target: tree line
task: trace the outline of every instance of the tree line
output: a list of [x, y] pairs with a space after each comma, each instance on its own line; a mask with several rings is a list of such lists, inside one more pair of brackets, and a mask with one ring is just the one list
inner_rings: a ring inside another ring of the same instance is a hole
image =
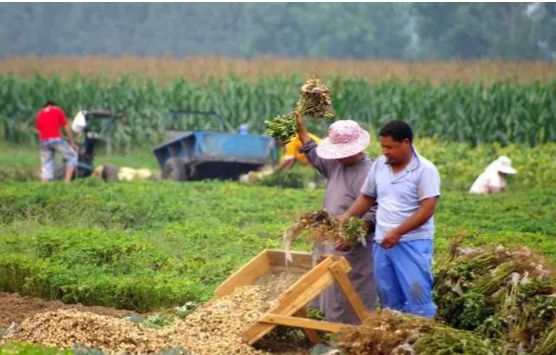
[[44, 56], [55, 55], [118, 55], [186, 57], [192, 55], [212, 55], [246, 57], [265, 56], [414, 60], [485, 59], [521, 60], [534, 59], [553, 60], [556, 56], [556, 3], [2, 3], [0, 7], [0, 57], [30, 55]]

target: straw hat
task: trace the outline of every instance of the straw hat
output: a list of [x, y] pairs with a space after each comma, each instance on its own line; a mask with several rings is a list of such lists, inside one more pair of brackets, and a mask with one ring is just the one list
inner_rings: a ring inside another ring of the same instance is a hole
[[341, 159], [355, 155], [365, 150], [370, 143], [371, 139], [369, 133], [361, 128], [358, 123], [352, 120], [340, 120], [333, 123], [329, 128], [329, 133], [328, 137], [322, 140], [317, 147], [317, 154], [324, 159]]

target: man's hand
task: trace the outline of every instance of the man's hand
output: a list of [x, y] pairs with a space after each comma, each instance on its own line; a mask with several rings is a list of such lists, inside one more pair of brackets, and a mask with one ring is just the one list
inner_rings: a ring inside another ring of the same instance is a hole
[[79, 152], [78, 147], [74, 142], [69, 142], [70, 145], [77, 154]]
[[[353, 244], [349, 242], [341, 240], [335, 243], [335, 249], [341, 251], [345, 251], [343, 252], [350, 250]], [[347, 212], [337, 217], [338, 220], [340, 224], [341, 225], [345, 224], [351, 217]]]
[[340, 251], [344, 251], [345, 252], [350, 250], [353, 244], [354, 243], [352, 243], [345, 241], [337, 241], [335, 244], [335, 249]]
[[337, 218], [340, 224], [348, 223], [347, 222], [351, 217], [347, 212], [343, 214], [342, 214], [339, 216]]
[[381, 246], [386, 249], [390, 249], [391, 248], [396, 244], [397, 244], [402, 237], [403, 236], [394, 229], [393, 229], [389, 231], [385, 234], [385, 235], [382, 242], [381, 241]]

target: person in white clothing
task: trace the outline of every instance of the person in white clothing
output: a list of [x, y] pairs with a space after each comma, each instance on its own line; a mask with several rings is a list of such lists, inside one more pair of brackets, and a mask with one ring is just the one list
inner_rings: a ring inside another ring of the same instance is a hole
[[505, 191], [507, 187], [504, 177], [507, 175], [517, 174], [517, 172], [511, 165], [511, 160], [506, 156], [500, 156], [486, 168], [484, 172], [477, 178], [471, 187], [469, 192], [475, 194], [487, 194]]

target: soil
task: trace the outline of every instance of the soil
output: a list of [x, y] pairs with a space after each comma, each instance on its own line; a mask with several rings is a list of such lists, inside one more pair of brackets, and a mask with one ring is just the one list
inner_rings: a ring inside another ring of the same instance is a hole
[[[75, 310], [81, 312], [90, 312], [98, 315], [119, 318], [130, 316], [147, 316], [132, 311], [96, 306], [84, 306], [80, 304], [66, 304], [60, 301], [49, 301], [37, 298], [31, 298], [14, 293], [8, 293], [0, 292], [0, 330], [7, 329], [14, 321], [20, 326], [22, 321], [46, 312], [61, 310]], [[272, 333], [262, 339], [255, 347], [263, 353], [275, 355], [309, 355], [311, 346], [300, 329], [287, 329], [279, 326]], [[299, 278], [302, 274], [278, 273], [263, 279], [261, 283], [269, 289], [279, 294]], [[55, 312], [42, 315], [48, 321], [52, 321], [55, 316], [63, 316], [65, 312]], [[65, 316], [81, 317], [87, 319], [94, 317], [93, 315], [71, 313]], [[254, 348], [245, 347], [245, 354], [258, 353]], [[111, 326], [109, 334], [113, 334], [117, 327]], [[56, 331], [62, 331], [63, 326], [55, 326]], [[217, 318], [218, 314], [213, 310], [210, 315]], [[55, 343], [43, 345], [62, 347]], [[265, 295], [260, 301], [271, 298]], [[31, 328], [45, 327], [39, 324]], [[42, 343], [39, 339], [34, 341], [26, 339], [33, 342]], [[236, 321], [237, 314], [231, 316]], [[119, 322], [105, 318], [106, 321]], [[69, 330], [73, 334], [78, 330]], [[190, 323], [186, 328], [193, 328]], [[242, 327], [234, 325], [234, 329]], [[126, 325], [132, 328], [131, 323]], [[98, 334], [102, 329], [97, 329]], [[265, 294], [267, 290], [261, 290]]]
[[20, 323], [24, 319], [32, 316], [36, 314], [59, 309], [76, 309], [80, 311], [121, 318], [134, 315], [138, 316], [139, 314], [131, 311], [95, 306], [84, 306], [80, 304], [68, 304], [58, 301], [51, 301], [35, 298], [31, 298], [14, 293], [8, 293], [0, 292], [0, 329], [4, 329], [10, 326], [12, 322]]
[[279, 296], [304, 275], [303, 273], [283, 272], [269, 272], [264, 275], [258, 279], [254, 284], [262, 287], [268, 295], [268, 301], [275, 300]]

